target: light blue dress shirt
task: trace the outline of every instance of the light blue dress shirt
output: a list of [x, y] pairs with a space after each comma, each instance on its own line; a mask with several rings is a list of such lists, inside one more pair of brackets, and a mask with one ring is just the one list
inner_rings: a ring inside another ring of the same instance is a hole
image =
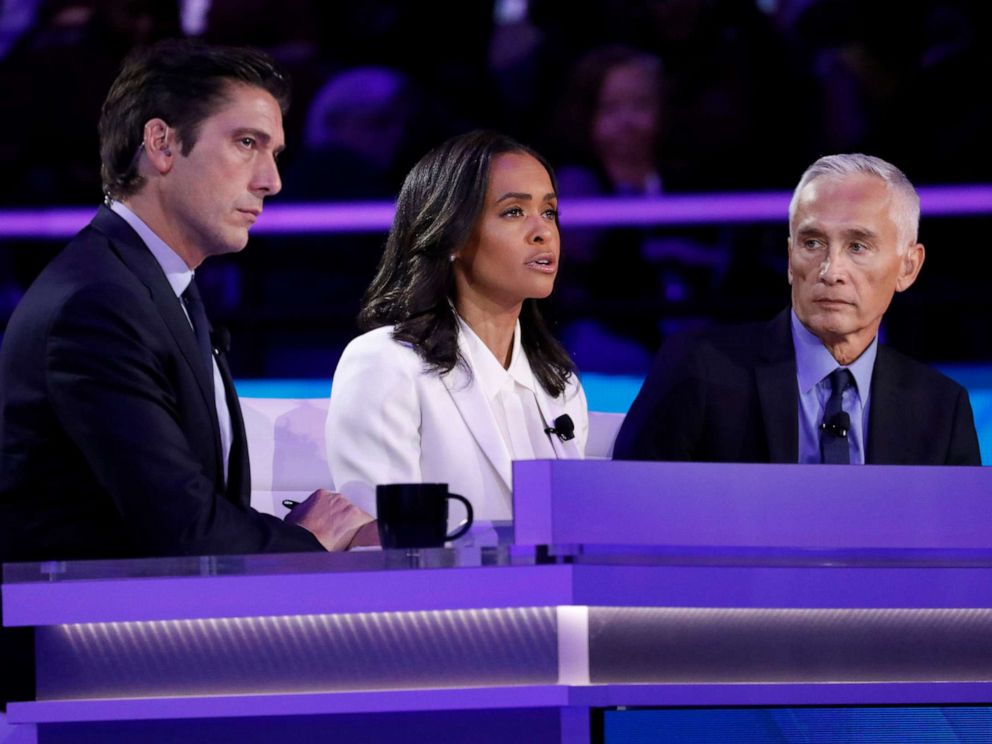
[[[820, 463], [820, 426], [831, 391], [828, 376], [833, 370], [846, 365], [839, 365], [817, 336], [803, 325], [793, 310], [791, 314], [791, 325], [796, 357], [799, 400], [799, 463]], [[842, 409], [849, 414], [851, 422], [848, 438], [851, 464], [864, 464], [870, 404], [870, 385], [877, 352], [877, 336], [858, 359], [845, 367], [852, 372], [855, 383], [843, 392]]]

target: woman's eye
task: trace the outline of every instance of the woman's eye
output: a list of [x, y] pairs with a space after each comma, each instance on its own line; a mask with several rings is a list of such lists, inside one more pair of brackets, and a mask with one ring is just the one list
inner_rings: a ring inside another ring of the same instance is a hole
[[560, 214], [559, 210], [556, 208], [549, 208], [544, 211], [545, 217], [552, 220], [555, 220], [559, 218]]
[[503, 216], [510, 216], [515, 217], [523, 215], [523, 210], [519, 207], [510, 207], [503, 212]]

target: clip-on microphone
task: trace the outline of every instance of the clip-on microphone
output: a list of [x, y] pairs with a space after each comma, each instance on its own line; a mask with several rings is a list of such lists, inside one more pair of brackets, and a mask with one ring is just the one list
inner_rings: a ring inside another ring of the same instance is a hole
[[228, 329], [223, 326], [217, 326], [212, 329], [210, 333], [210, 342], [214, 353], [226, 354], [230, 351], [231, 345], [231, 335]]
[[850, 417], [847, 412], [841, 411], [830, 418], [830, 420], [824, 420], [821, 425], [821, 430], [835, 437], [846, 439], [850, 428]]
[[568, 414], [564, 414], [554, 419], [553, 426], [544, 428], [545, 434], [556, 434], [561, 441], [568, 441], [574, 438], [574, 423]]

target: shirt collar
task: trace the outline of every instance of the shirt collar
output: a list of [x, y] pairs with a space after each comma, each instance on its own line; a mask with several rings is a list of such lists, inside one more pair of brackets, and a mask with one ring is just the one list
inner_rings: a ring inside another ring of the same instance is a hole
[[521, 332], [519, 319], [516, 323], [513, 340], [510, 368], [505, 369], [475, 332], [460, 316], [456, 314], [459, 330], [460, 348], [470, 358], [472, 372], [487, 398], [491, 400], [502, 390], [511, 389], [514, 382], [534, 392], [535, 388], [535, 379], [524, 352], [521, 341]]
[[121, 202], [114, 200], [109, 204], [110, 208], [130, 225], [144, 242], [163, 270], [170, 285], [177, 297], [181, 297], [193, 279], [194, 273], [180, 256], [176, 253], [139, 217], [128, 207]]
[[[805, 394], [811, 390], [825, 377], [840, 366], [817, 336], [802, 324], [793, 308], [791, 315], [792, 335], [796, 354], [797, 376], [800, 393]], [[862, 354], [852, 363], [844, 367], [849, 369], [854, 377], [859, 395], [863, 401], [868, 394], [876, 356], [878, 340], [876, 336]]]

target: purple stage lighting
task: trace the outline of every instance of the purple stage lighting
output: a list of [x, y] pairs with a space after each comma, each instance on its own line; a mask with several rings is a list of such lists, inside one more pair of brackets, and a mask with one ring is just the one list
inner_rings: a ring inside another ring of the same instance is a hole
[[[791, 192], [742, 192], [736, 193], [678, 195], [644, 198], [587, 198], [562, 200], [562, 222], [574, 227], [596, 227], [654, 225], [693, 225], [772, 222], [785, 222]], [[266, 208], [252, 232], [256, 234], [322, 234], [387, 231], [391, 223], [395, 206], [391, 202], [357, 202], [349, 203], [275, 204]], [[93, 217], [93, 207], [0, 210], [0, 238], [54, 239], [71, 237]], [[932, 186], [919, 188], [924, 217], [956, 217], [992, 215], [992, 184], [960, 186]]]

